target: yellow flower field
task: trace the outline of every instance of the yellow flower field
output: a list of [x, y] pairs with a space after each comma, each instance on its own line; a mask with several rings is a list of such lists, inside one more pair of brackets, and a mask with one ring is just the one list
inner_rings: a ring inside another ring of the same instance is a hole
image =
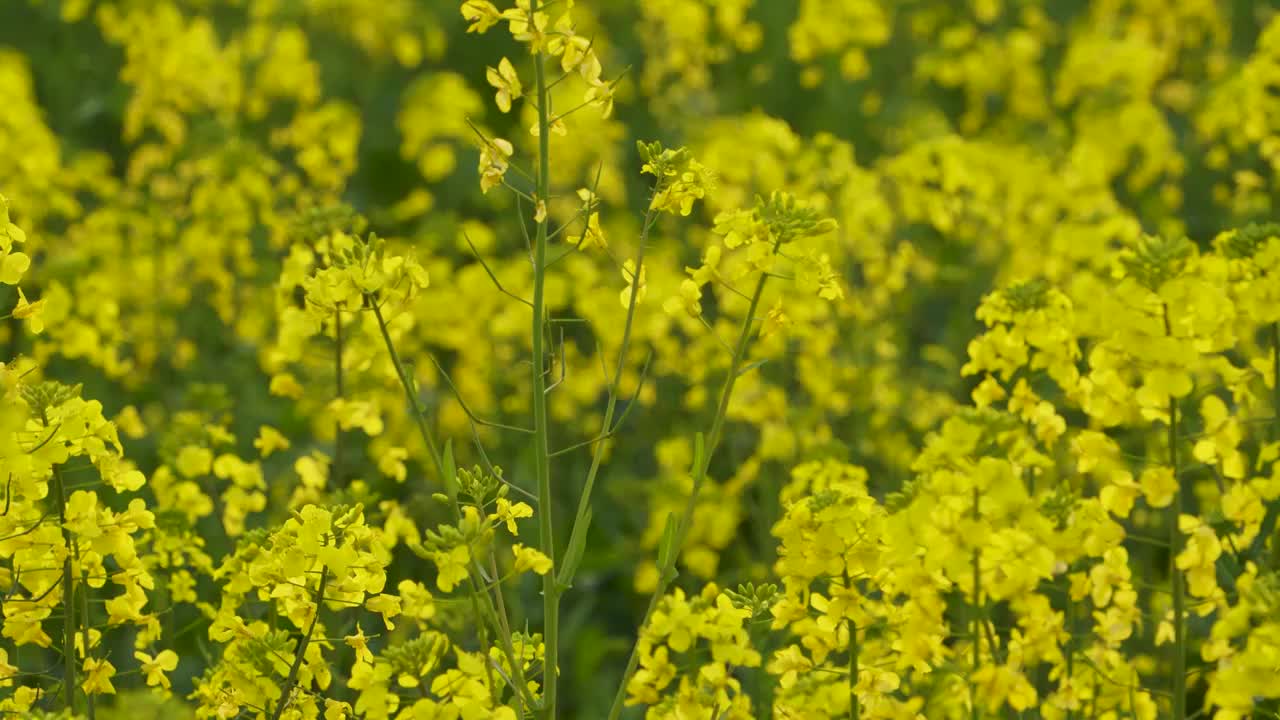
[[75, 720], [914, 720], [1234, 720], [1280, 718], [1280, 230], [1280, 10], [1242, 0], [0, 0], [0, 636], [0, 717]]

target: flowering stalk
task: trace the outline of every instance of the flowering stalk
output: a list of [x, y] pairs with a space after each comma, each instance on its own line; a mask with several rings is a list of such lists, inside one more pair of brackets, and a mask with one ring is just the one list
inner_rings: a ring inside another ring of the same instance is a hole
[[[544, 338], [546, 254], [548, 238], [548, 220], [545, 213], [538, 213], [533, 262], [534, 278], [531, 319], [532, 363], [532, 400], [535, 474], [538, 504], [539, 549], [549, 558], [556, 559], [554, 539], [546, 397]], [[558, 683], [558, 617], [561, 592], [554, 571], [543, 576], [544, 646], [544, 680], [543, 713], [550, 720], [556, 718]], [[539, 136], [536, 187], [536, 200], [544, 204], [549, 197], [550, 124], [549, 113], [549, 97], [545, 69], [545, 51], [539, 47], [534, 58]], [[529, 8], [529, 23], [536, 27], [536, 14], [540, 4], [538, 0], [531, 0]]]
[[316, 610], [306, 632], [298, 646], [278, 702], [274, 711], [271, 716], [271, 720], [279, 720], [288, 705], [307, 649], [317, 624], [329, 576], [327, 567], [322, 567], [320, 579], [315, 595]]
[[[693, 487], [681, 516], [676, 523], [673, 540], [658, 570], [658, 580], [639, 628], [643, 631], [660, 601], [675, 578], [674, 567], [679, 556], [696, 507], [697, 500], [711, 461], [720, 439], [734, 385], [744, 363], [750, 343], [754, 321], [769, 273], [762, 271], [751, 299], [721, 392], [704, 452], [695, 452], [695, 465], [693, 469]], [[609, 720], [616, 720], [622, 711], [628, 683], [639, 662], [639, 638], [632, 649], [608, 716]], [[774, 252], [781, 243], [775, 242]]]

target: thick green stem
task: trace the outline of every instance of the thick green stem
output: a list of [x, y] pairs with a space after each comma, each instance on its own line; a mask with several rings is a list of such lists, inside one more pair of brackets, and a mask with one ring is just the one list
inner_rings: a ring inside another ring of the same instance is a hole
[[[335, 345], [335, 397], [340, 400], [345, 398], [343, 363], [343, 352], [344, 348], [343, 337], [342, 310], [336, 309], [334, 319]], [[334, 457], [331, 471], [334, 487], [342, 487], [343, 457], [343, 430], [340, 421], [335, 421]]]
[[305, 654], [312, 637], [318, 621], [329, 577], [328, 568], [323, 566], [315, 597], [316, 610], [305, 634], [298, 645], [293, 662], [290, 668], [278, 702], [274, 711], [271, 716], [271, 720], [279, 720], [290, 701]]
[[1272, 323], [1271, 328], [1273, 351], [1273, 385], [1272, 389], [1273, 407], [1273, 422], [1271, 428], [1271, 441], [1280, 440], [1280, 323]]
[[[979, 699], [977, 695], [977, 685], [975, 679], [981, 665], [981, 629], [980, 624], [982, 620], [980, 556], [980, 550], [975, 547], [972, 553], [972, 571], [973, 593], [972, 618], [972, 664], [970, 680], [971, 704], [971, 717], [977, 720], [981, 715]], [[973, 518], [976, 522], [980, 521], [980, 492], [976, 484], [973, 490]]]
[[859, 668], [858, 657], [859, 649], [857, 633], [858, 629], [856, 624], [851, 619], [848, 623], [849, 633], [849, 686], [850, 716], [851, 720], [860, 720], [860, 702], [856, 690], [859, 679]]
[[64, 669], [63, 686], [65, 707], [73, 717], [76, 713], [75, 695], [77, 670], [75, 646], [76, 616], [72, 555], [75, 547], [75, 542], [66, 526], [66, 498], [65, 485], [59, 468], [55, 466], [52, 472], [56, 487], [54, 499], [57, 504], [57, 512], [66, 553], [63, 566], [62, 591], [64, 618], [63, 649]]
[[[1075, 643], [1074, 628], [1076, 623], [1075, 618], [1075, 608], [1070, 589], [1071, 585], [1069, 578], [1064, 578], [1065, 582], [1066, 606], [1065, 610], [1067, 638], [1066, 657], [1066, 673], [1065, 682], [1070, 683], [1074, 686], [1074, 663]], [[1066, 720], [1075, 720], [1075, 712], [1069, 705], [1066, 711]]]
[[[548, 241], [548, 226], [544, 212], [536, 228], [533, 264], [534, 276], [531, 321], [532, 359], [532, 411], [533, 415], [535, 476], [539, 503], [538, 521], [540, 550], [549, 558], [556, 559], [553, 527], [554, 515], [550, 478], [544, 339], [546, 254]], [[560, 592], [555, 572], [548, 572], [543, 577], [544, 647], [544, 691], [543, 714], [548, 720], [556, 717], [558, 687], [559, 609]], [[545, 53], [539, 51], [534, 57], [539, 135], [536, 200], [544, 204], [550, 196], [549, 186], [550, 136], [549, 98], [545, 69]], [[531, 0], [529, 22], [533, 23], [540, 4], [538, 0]]]
[[[752, 335], [755, 317], [768, 277], [768, 273], [761, 273], [751, 300], [731, 361], [727, 376], [721, 389], [719, 400], [703, 454], [693, 471], [693, 487], [676, 527], [674, 538], [664, 566], [659, 568], [659, 579], [638, 629], [643, 632], [659, 602], [675, 578], [674, 569], [694, 514], [698, 497], [712, 458], [721, 438], [733, 389], [746, 357]], [[608, 716], [609, 720], [617, 720], [624, 705], [627, 685], [638, 664], [639, 643], [638, 638], [631, 651]]]
[[1177, 449], [1178, 431], [1178, 407], [1175, 399], [1171, 397], [1169, 401], [1169, 417], [1168, 439], [1171, 465], [1178, 485], [1168, 514], [1170, 553], [1169, 566], [1174, 618], [1173, 677], [1173, 720], [1186, 720], [1186, 695], [1185, 680], [1186, 642], [1184, 616], [1184, 585], [1181, 573], [1177, 565], [1177, 558], [1182, 550], [1182, 535], [1177, 525], [1182, 503], [1181, 476]]
[[[1175, 481], [1175, 492], [1167, 514], [1167, 522], [1169, 526], [1169, 572], [1173, 605], [1174, 644], [1172, 650], [1172, 720], [1186, 720], [1186, 653], [1184, 584], [1181, 572], [1177, 565], [1177, 559], [1182, 550], [1182, 535], [1178, 525], [1183, 502], [1182, 479], [1178, 449], [1179, 417], [1176, 397], [1170, 396], [1168, 402], [1168, 431], [1167, 438], [1171, 466]], [[1165, 333], [1171, 336], [1172, 331], [1168, 307], [1163, 306]]]

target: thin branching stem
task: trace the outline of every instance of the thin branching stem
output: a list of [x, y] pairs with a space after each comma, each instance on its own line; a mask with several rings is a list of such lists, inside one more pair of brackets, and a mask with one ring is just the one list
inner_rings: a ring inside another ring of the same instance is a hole
[[[762, 272], [756, 285], [720, 394], [703, 455], [693, 470], [693, 484], [690, 495], [675, 528], [675, 534], [664, 566], [659, 568], [659, 578], [639, 627], [642, 633], [658, 604], [675, 578], [674, 567], [684, 543], [711, 460], [720, 441], [733, 389], [746, 358], [753, 332], [755, 317], [769, 276]], [[609, 720], [617, 720], [623, 708], [627, 686], [638, 665], [639, 655], [638, 637], [633, 646], [608, 715]]]
[[284, 684], [281, 689], [280, 698], [271, 716], [271, 720], [279, 720], [290, 703], [293, 690], [297, 683], [298, 674], [305, 658], [305, 654], [318, 622], [329, 578], [329, 572], [327, 566], [322, 568], [320, 578], [314, 598], [316, 607], [315, 612], [304, 636], [300, 641]]
[[[430, 455], [439, 482], [443, 485], [446, 481], [446, 474], [443, 457], [440, 453], [435, 438], [427, 423], [425, 414], [418, 401], [416, 387], [410, 380], [392, 340], [386, 320], [381, 311], [381, 307], [376, 298], [370, 296], [369, 303], [372, 308], [389, 355], [406, 396], [417, 427]], [[475, 578], [479, 571], [479, 565], [473, 561], [471, 570], [468, 574], [468, 580], [473, 596], [483, 597], [485, 604], [485, 617], [492, 622], [496, 631], [501, 631], [502, 622], [495, 620], [498, 613], [489, 594], [482, 590]], [[502, 648], [512, 666], [516, 666], [519, 660], [513, 653], [509, 634], [504, 634]], [[529, 689], [523, 685], [516, 692], [527, 693]], [[527, 698], [527, 702], [532, 706], [532, 700]]]
[[388, 325], [381, 311], [381, 307], [376, 298], [370, 298], [370, 303], [393, 365], [404, 391], [417, 427], [427, 449], [439, 479], [443, 483], [445, 474], [440, 453], [433, 434], [427, 425], [425, 415], [418, 401], [416, 386], [409, 378], [390, 335]]
[[[573, 547], [582, 541], [580, 535], [588, 530], [586, 520], [597, 475], [607, 448], [607, 439], [614, 435], [613, 420], [617, 405], [626, 357], [629, 350], [640, 284], [632, 283], [614, 375], [608, 389], [608, 397], [597, 444], [594, 448], [591, 462], [581, 494], [568, 546]], [[636, 275], [643, 271], [644, 256], [650, 230], [657, 215], [651, 205], [645, 216], [635, 259]], [[568, 585], [573, 579], [571, 575], [563, 578], [563, 584]]]

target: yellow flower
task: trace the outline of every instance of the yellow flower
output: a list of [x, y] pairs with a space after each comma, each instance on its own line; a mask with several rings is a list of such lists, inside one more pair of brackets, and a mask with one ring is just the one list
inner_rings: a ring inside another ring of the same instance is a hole
[[594, 246], [607, 250], [607, 243], [600, 225], [599, 215], [596, 209], [599, 203], [599, 199], [593, 191], [587, 188], [579, 188], [576, 193], [583, 203], [582, 212], [586, 214], [588, 218], [587, 223], [576, 242], [578, 249], [584, 251]]
[[84, 660], [82, 671], [85, 678], [81, 685], [86, 694], [115, 694], [115, 689], [111, 682], [111, 678], [116, 674], [115, 668], [108, 660], [90, 657]]
[[348, 720], [355, 717], [353, 710], [349, 703], [336, 700], [329, 698], [325, 698], [325, 705], [324, 720]]
[[482, 34], [502, 19], [498, 9], [488, 0], [465, 0], [460, 9], [462, 16], [471, 23], [467, 29], [467, 33], [474, 32]]
[[290, 447], [290, 443], [287, 437], [286, 437], [275, 428], [267, 425], [262, 425], [259, 429], [258, 437], [254, 441], [253, 446], [259, 450], [261, 457], [267, 457], [277, 450], [285, 450]]
[[683, 311], [692, 317], [696, 318], [702, 315], [701, 296], [701, 289], [695, 281], [686, 278], [681, 283], [679, 296], [668, 298], [663, 305], [663, 310], [669, 314], [674, 314]]
[[432, 559], [437, 566], [438, 570], [437, 584], [441, 591], [449, 592], [468, 575], [467, 565], [471, 559], [469, 548], [465, 545], [460, 545], [447, 552], [439, 551], [432, 553]]
[[584, 102], [597, 104], [600, 107], [601, 117], [606, 118], [610, 117], [613, 111], [614, 105], [614, 86], [609, 83], [597, 81], [585, 92]]
[[594, 247], [607, 248], [607, 243], [603, 232], [600, 225], [599, 216], [598, 212], [591, 212], [585, 227], [577, 245], [579, 249], [584, 251]]
[[[624, 308], [630, 307], [633, 293], [633, 285], [635, 278], [635, 262], [629, 259], [624, 262], [622, 270], [622, 275], [627, 284], [626, 288], [620, 292], [620, 302]], [[646, 268], [642, 265], [639, 272], [638, 286], [635, 290], [635, 301], [637, 305], [643, 301], [647, 293]]]
[[272, 395], [300, 399], [304, 394], [304, 389], [295, 376], [291, 373], [281, 373], [273, 375], [269, 383], [269, 393]]
[[178, 664], [178, 655], [172, 650], [165, 649], [154, 657], [141, 651], [135, 651], [134, 656], [142, 665], [141, 669], [146, 678], [147, 686], [159, 686], [167, 690], [172, 686], [165, 673], [174, 671]]
[[1178, 481], [1170, 467], [1153, 467], [1143, 471], [1140, 480], [1141, 489], [1149, 505], [1155, 508], [1163, 508], [1170, 505], [1178, 489]]
[[209, 474], [212, 468], [213, 454], [208, 448], [192, 445], [186, 445], [179, 450], [175, 463], [175, 467], [185, 478], [195, 478]]
[[776, 652], [768, 664], [766, 669], [771, 674], [780, 676], [779, 682], [780, 688], [787, 689], [793, 687], [801, 673], [805, 673], [813, 668], [813, 662], [803, 654], [800, 648], [794, 644]]
[[104, 533], [98, 518], [98, 499], [96, 493], [92, 491], [78, 490], [71, 494], [66, 503], [64, 526], [73, 533], [84, 538], [94, 538], [99, 537]]
[[502, 18], [508, 20], [510, 32], [515, 40], [529, 45], [531, 53], [536, 54], [543, 51], [547, 43], [547, 37], [546, 29], [548, 22], [548, 15], [544, 12], [532, 12], [530, 0], [516, 0], [517, 7], [503, 11]]
[[513, 503], [505, 498], [497, 498], [497, 504], [496, 516], [513, 536], [519, 535], [515, 520], [521, 518], [533, 517], [533, 510], [529, 505], [523, 502]]
[[28, 255], [22, 252], [13, 252], [3, 251], [3, 259], [0, 263], [0, 282], [11, 285], [17, 285], [23, 275], [30, 266], [30, 259]]
[[387, 629], [392, 630], [395, 626], [391, 619], [401, 614], [401, 600], [397, 595], [379, 594], [366, 599], [365, 607], [368, 611], [380, 614]]
[[136, 439], [144, 437], [147, 431], [146, 427], [139, 412], [135, 406], [127, 404], [113, 420], [119, 430], [129, 437]]
[[980, 384], [972, 391], [971, 396], [975, 405], [979, 408], [986, 408], [996, 401], [1003, 399], [1008, 394], [994, 377], [988, 373]]
[[514, 544], [512, 549], [515, 560], [513, 569], [517, 573], [523, 573], [531, 570], [537, 574], [543, 575], [552, 569], [552, 560], [537, 549], [526, 547], [521, 544]]
[[42, 315], [46, 301], [42, 299], [33, 303], [29, 303], [22, 289], [18, 287], [18, 303], [12, 312], [14, 318], [25, 320], [31, 332], [39, 335], [45, 327]]
[[373, 663], [374, 657], [368, 646], [368, 637], [364, 635], [359, 623], [357, 621], [357, 632], [353, 635], [348, 635], [344, 637], [344, 641], [347, 645], [355, 650], [356, 658], [356, 662], [362, 662]]
[[500, 110], [505, 113], [510, 111], [513, 100], [522, 96], [523, 90], [520, 80], [511, 62], [504, 56], [500, 61], [498, 68], [488, 67], [486, 77], [489, 84], [497, 89], [495, 100]]
[[1183, 550], [1176, 558], [1176, 567], [1185, 573], [1188, 591], [1193, 597], [1204, 598], [1209, 597], [1219, 590], [1217, 582], [1216, 562], [1222, 552], [1222, 546], [1213, 527], [1199, 517], [1185, 514], [1179, 516], [1179, 530], [1187, 536]]
[[8, 652], [0, 647], [0, 683], [4, 683], [12, 679], [19, 671], [17, 667], [8, 662]]
[[1104, 508], [1118, 517], [1128, 517], [1132, 509], [1134, 502], [1140, 493], [1139, 485], [1133, 479], [1131, 474], [1126, 471], [1118, 471], [1110, 478], [1110, 482], [1101, 489], [1099, 498]]
[[779, 299], [767, 313], [762, 323], [760, 334], [761, 338], [767, 337], [779, 331], [784, 330], [791, 325], [791, 321], [789, 317], [785, 312], [783, 308], [781, 299]]
[[492, 188], [501, 184], [510, 165], [510, 159], [514, 152], [514, 146], [508, 141], [501, 138], [494, 138], [482, 147], [479, 164], [480, 181], [482, 192], [486, 193]]

